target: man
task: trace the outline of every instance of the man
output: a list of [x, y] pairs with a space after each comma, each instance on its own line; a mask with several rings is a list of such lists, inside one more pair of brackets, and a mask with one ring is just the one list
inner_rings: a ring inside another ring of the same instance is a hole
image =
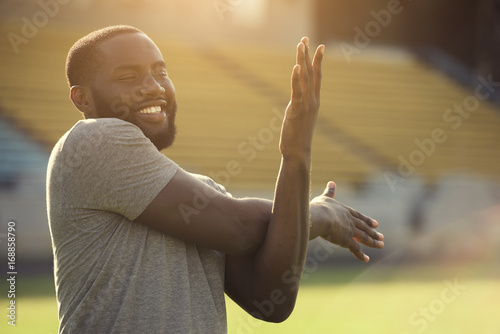
[[[128, 26], [114, 26], [97, 31], [77, 41], [68, 54], [66, 69], [73, 103], [83, 114], [85, 120], [79, 121], [56, 145], [51, 155], [48, 171], [48, 214], [54, 254], [54, 267], [61, 333], [223, 333], [227, 331], [224, 292], [249, 313], [266, 321], [279, 322], [285, 320], [293, 309], [309, 240], [319, 236], [350, 249], [359, 260], [369, 261], [357, 242], [373, 247], [383, 248], [383, 236], [375, 231], [376, 222], [333, 200], [336, 185], [331, 181], [325, 193], [309, 203], [310, 163], [311, 141], [318, 108], [324, 46], [319, 46], [311, 62], [306, 37], [297, 46], [297, 62], [292, 73], [292, 94], [283, 123], [280, 142], [282, 161], [276, 184], [274, 201], [254, 198], [233, 198], [220, 186], [208, 178], [186, 172], [159, 151], [173, 144], [175, 136], [175, 116], [177, 108], [174, 89], [160, 51], [149, 37], [139, 30]], [[209, 201], [199, 214], [186, 216], [182, 208], [191, 207], [196, 193], [204, 193]], [[259, 312], [259, 305], [272, 305], [268, 312]]]

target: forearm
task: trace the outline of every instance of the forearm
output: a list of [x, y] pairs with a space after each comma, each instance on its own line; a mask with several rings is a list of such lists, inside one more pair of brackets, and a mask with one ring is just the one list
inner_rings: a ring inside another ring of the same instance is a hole
[[260, 313], [260, 317], [268, 321], [278, 322], [286, 319], [293, 309], [300, 279], [304, 266], [309, 238], [310, 156], [313, 132], [318, 110], [321, 84], [321, 62], [323, 58], [324, 46], [318, 47], [311, 63], [308, 51], [309, 40], [304, 37], [297, 46], [296, 63], [292, 70], [291, 85], [292, 90], [291, 99], [286, 109], [280, 137], [280, 151], [282, 155], [281, 167], [277, 180], [271, 216], [264, 241], [255, 255], [243, 257], [226, 257], [226, 291], [230, 297], [251, 314], [259, 317], [260, 304], [264, 303], [269, 306], [269, 310]]
[[[273, 201], [268, 199], [254, 198], [242, 198], [238, 200], [246, 207], [242, 216], [247, 220], [247, 224], [252, 226], [251, 229], [252, 242], [253, 246], [247, 255], [256, 255], [257, 250], [261, 247], [265, 240], [273, 209]], [[312, 240], [319, 236], [323, 236], [328, 232], [329, 228], [328, 220], [329, 216], [328, 208], [322, 203], [315, 202], [311, 202], [309, 206], [310, 219], [309, 228], [309, 240]]]
[[[308, 157], [303, 159], [283, 159], [277, 181], [271, 217], [265, 239], [255, 257], [254, 277], [252, 287], [253, 299], [257, 301], [271, 300], [272, 291], [278, 291], [282, 294], [285, 301], [277, 312], [289, 313], [293, 308], [297, 292], [297, 283], [303, 270], [309, 238], [309, 203], [310, 161]], [[278, 314], [276, 318], [282, 318]]]
[[[262, 245], [264, 243], [273, 211], [273, 201], [268, 199], [256, 198], [242, 198], [238, 199], [242, 206], [246, 207], [242, 211], [241, 219], [245, 219], [248, 227], [247, 231], [251, 239], [252, 247], [246, 254], [256, 256], [257, 251]], [[319, 236], [322, 236], [326, 234], [328, 230], [328, 209], [321, 203], [315, 202], [311, 202], [309, 206], [309, 211], [310, 215], [309, 222], [309, 240], [312, 240]]]

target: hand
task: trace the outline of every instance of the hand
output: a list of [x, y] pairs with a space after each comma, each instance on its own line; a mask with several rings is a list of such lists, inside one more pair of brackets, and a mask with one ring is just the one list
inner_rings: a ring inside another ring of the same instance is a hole
[[297, 47], [296, 62], [292, 72], [291, 85], [292, 92], [290, 101], [287, 107], [282, 127], [280, 142], [280, 151], [284, 157], [310, 157], [312, 138], [315, 124], [319, 107], [321, 83], [321, 65], [324, 54], [324, 44], [317, 47], [312, 63], [309, 56], [309, 38], [303, 37]]
[[384, 236], [380, 233], [376, 232], [374, 228], [378, 227], [378, 222], [339, 202], [334, 199], [336, 190], [336, 184], [330, 180], [324, 193], [311, 201], [311, 213], [316, 212], [321, 212], [321, 214], [316, 214], [313, 224], [324, 224], [320, 236], [326, 240], [345, 248], [348, 248], [353, 255], [358, 259], [364, 262], [369, 262], [369, 257], [361, 251], [360, 243], [369, 247], [380, 248], [384, 248]]

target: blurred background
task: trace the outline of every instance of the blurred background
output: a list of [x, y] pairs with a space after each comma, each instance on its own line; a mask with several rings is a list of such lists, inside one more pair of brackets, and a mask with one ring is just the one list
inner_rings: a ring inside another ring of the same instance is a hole
[[[320, 195], [328, 180], [337, 181], [337, 199], [378, 220], [386, 239], [384, 251], [365, 249], [372, 259], [370, 266], [359, 264], [347, 251], [316, 241], [312, 243], [304, 277], [306, 287], [335, 282], [345, 286], [334, 295], [340, 301], [372, 280], [390, 288], [416, 279], [435, 282], [428, 297], [413, 286], [404, 289], [414, 291], [405, 299], [414, 301], [407, 305], [391, 299], [389, 310], [403, 312], [388, 322], [382, 315], [376, 322], [382, 332], [470, 333], [462, 322], [450, 319], [468, 315], [484, 326], [476, 333], [500, 333], [500, 329], [488, 314], [499, 314], [500, 308], [494, 303], [470, 316], [470, 307], [500, 296], [500, 7], [498, 0], [371, 0], [178, 0], [174, 1], [134, 0], [1, 0], [0, 9], [0, 247], [5, 255], [7, 223], [15, 219], [17, 228], [17, 262], [27, 298], [40, 292], [50, 302], [52, 327], [58, 325], [53, 294], [51, 246], [45, 207], [45, 178], [48, 156], [56, 141], [82, 117], [70, 100], [64, 70], [67, 51], [77, 39], [96, 29], [115, 24], [130, 24], [143, 30], [159, 45], [176, 89], [179, 103], [177, 141], [164, 153], [188, 171], [209, 175], [235, 196], [272, 197], [280, 159], [278, 147], [279, 128], [290, 93], [290, 74], [295, 61], [295, 47], [303, 35], [311, 37], [311, 45], [326, 44], [321, 105], [313, 146], [312, 196]], [[468, 283], [469, 299], [463, 298], [462, 309], [455, 304], [434, 301], [455, 280]], [[266, 332], [264, 326], [255, 326], [237, 311], [229, 315], [230, 333]], [[310, 319], [301, 327], [288, 327], [287, 332], [328, 332], [334, 328], [312, 319], [301, 309], [298, 314]], [[363, 333], [363, 328], [345, 326], [346, 333]], [[428, 306], [432, 312], [427, 316], [418, 311]], [[321, 288], [313, 301], [325, 295]], [[35, 317], [38, 310], [23, 313]]]

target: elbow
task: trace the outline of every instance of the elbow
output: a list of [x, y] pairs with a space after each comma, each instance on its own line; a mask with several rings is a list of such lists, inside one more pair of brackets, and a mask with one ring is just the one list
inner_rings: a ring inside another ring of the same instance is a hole
[[268, 298], [258, 298], [252, 299], [251, 303], [244, 307], [247, 312], [255, 318], [266, 322], [275, 323], [279, 323], [283, 322], [289, 318], [293, 311], [296, 303], [297, 291], [288, 290], [288, 288], [280, 287], [282, 288], [277, 288], [265, 294]]
[[286, 303], [279, 305], [274, 304], [269, 301], [264, 301], [258, 305], [254, 304], [255, 308], [250, 314], [257, 319], [267, 322], [272, 323], [281, 323], [288, 319], [292, 313], [294, 308], [295, 303]]
[[264, 319], [263, 320], [267, 322], [274, 323], [281, 323], [288, 319], [291, 314], [292, 314], [293, 308], [289, 310], [279, 311], [281, 312], [275, 312], [275, 314], [271, 316]]

